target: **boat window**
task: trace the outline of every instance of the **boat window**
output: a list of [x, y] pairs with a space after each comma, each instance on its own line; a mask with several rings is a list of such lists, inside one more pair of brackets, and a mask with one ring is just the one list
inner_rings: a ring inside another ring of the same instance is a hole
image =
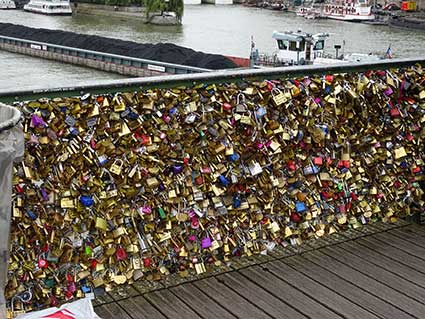
[[297, 48], [297, 42], [295, 41], [291, 41], [289, 44], [289, 50], [292, 51], [304, 51], [305, 49], [305, 41], [298, 42], [299, 44], [299, 48]]
[[279, 49], [282, 50], [287, 50], [288, 46], [288, 42], [286, 41], [281, 40], [277, 40]]
[[323, 50], [324, 48], [324, 40], [320, 40], [316, 42], [314, 48], [314, 50]]

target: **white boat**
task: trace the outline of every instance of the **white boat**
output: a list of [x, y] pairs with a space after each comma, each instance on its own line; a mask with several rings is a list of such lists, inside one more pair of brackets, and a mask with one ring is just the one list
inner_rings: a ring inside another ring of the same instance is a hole
[[16, 9], [16, 6], [14, 1], [10, 0], [0, 0], [0, 9]]
[[254, 65], [267, 66], [299, 65], [310, 64], [318, 57], [323, 56], [323, 53], [325, 40], [329, 35], [325, 33], [310, 34], [300, 31], [294, 32], [290, 31], [284, 32], [273, 31], [272, 37], [277, 41], [278, 50], [271, 55], [263, 54], [259, 54], [257, 50], [251, 52], [251, 59]]
[[335, 0], [324, 4], [322, 8], [322, 16], [326, 18], [348, 21], [370, 21], [375, 19], [371, 6], [368, 2], [368, 0]]
[[49, 15], [72, 15], [72, 9], [69, 1], [65, 0], [66, 1], [56, 0], [32, 0], [24, 6], [24, 10], [26, 11], [44, 14]]
[[345, 63], [368, 62], [381, 60], [382, 58], [376, 55], [370, 54], [353, 53], [345, 55], [346, 54], [339, 55], [338, 50], [342, 48], [342, 53], [345, 49], [339, 45], [335, 45], [336, 53], [334, 57], [324, 53], [325, 43], [330, 34], [325, 33], [309, 34], [300, 30], [296, 32], [280, 32], [274, 31], [272, 37], [277, 41], [278, 50], [270, 54], [259, 53], [255, 48], [255, 45], [252, 45], [250, 60], [250, 65], [257, 68], [294, 65], [317, 64], [321, 65]]
[[352, 53], [353, 54], [349, 54], [345, 55], [339, 59], [332, 58], [326, 57], [321, 57], [314, 60], [313, 64], [316, 65], [329, 65], [345, 63], [368, 62], [376, 62], [381, 60], [384, 59], [376, 55], [372, 54]]
[[297, 11], [296, 10], [296, 15], [302, 17], [304, 17], [309, 14], [313, 12], [315, 12], [315, 10], [311, 7], [299, 7]]

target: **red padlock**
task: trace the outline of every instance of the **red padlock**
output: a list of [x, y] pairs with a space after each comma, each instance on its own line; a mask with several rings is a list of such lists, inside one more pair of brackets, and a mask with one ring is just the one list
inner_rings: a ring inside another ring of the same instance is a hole
[[38, 267], [42, 269], [44, 269], [48, 268], [49, 265], [46, 259], [40, 258], [38, 261]]
[[127, 259], [127, 255], [125, 250], [120, 246], [121, 247], [118, 247], [115, 253], [115, 254], [117, 261], [119, 261]]
[[332, 83], [334, 79], [333, 75], [325, 75], [325, 80], [328, 82]]
[[417, 166], [413, 168], [412, 171], [414, 173], [419, 173], [421, 171], [421, 167], [419, 166]]
[[228, 103], [223, 103], [223, 110], [228, 112], [232, 110], [232, 105]]
[[69, 283], [74, 281], [73, 276], [69, 274], [66, 275], [67, 282], [69, 282]]
[[391, 117], [398, 117], [400, 116], [400, 112], [398, 108], [392, 108], [391, 107], [390, 112]]
[[98, 263], [96, 259], [92, 260], [90, 267], [93, 271], [96, 267]]
[[411, 134], [409, 133], [411, 132], [407, 132], [405, 137], [407, 137], [405, 138], [409, 141], [413, 141], [414, 140], [414, 136]]
[[301, 218], [300, 215], [295, 212], [291, 212], [290, 219], [293, 222], [297, 223], [301, 222]]
[[143, 264], [145, 268], [150, 268], [152, 264], [152, 260], [149, 258], [144, 258], [143, 260]]
[[314, 157], [313, 162], [314, 164], [319, 166], [323, 164], [323, 160], [322, 157]]
[[293, 171], [297, 170], [296, 169], [296, 165], [294, 161], [290, 160], [289, 160], [287, 164], [287, 166], [288, 170]]

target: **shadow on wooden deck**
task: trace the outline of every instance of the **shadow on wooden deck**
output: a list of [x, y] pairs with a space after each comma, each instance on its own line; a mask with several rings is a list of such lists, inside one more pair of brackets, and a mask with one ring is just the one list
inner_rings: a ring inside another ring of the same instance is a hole
[[348, 318], [425, 318], [425, 227], [410, 224], [401, 221], [395, 224], [378, 223], [306, 243], [299, 247], [278, 248], [268, 256], [253, 256], [233, 261], [230, 267], [218, 268], [215, 273], [210, 273], [203, 277], [185, 278], [170, 277], [166, 282], [157, 283], [142, 281], [97, 298], [94, 303], [96, 311], [103, 319], [182, 318]]

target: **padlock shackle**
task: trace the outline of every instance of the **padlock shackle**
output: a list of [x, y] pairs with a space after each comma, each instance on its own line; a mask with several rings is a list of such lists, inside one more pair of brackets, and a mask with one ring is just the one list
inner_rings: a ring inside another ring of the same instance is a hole
[[[246, 105], [246, 101], [245, 96], [244, 94], [240, 92], [241, 93], [238, 93], [236, 100], [236, 104], [239, 105], [237, 104], [242, 104]], [[240, 99], [242, 96], [242, 102]]]

